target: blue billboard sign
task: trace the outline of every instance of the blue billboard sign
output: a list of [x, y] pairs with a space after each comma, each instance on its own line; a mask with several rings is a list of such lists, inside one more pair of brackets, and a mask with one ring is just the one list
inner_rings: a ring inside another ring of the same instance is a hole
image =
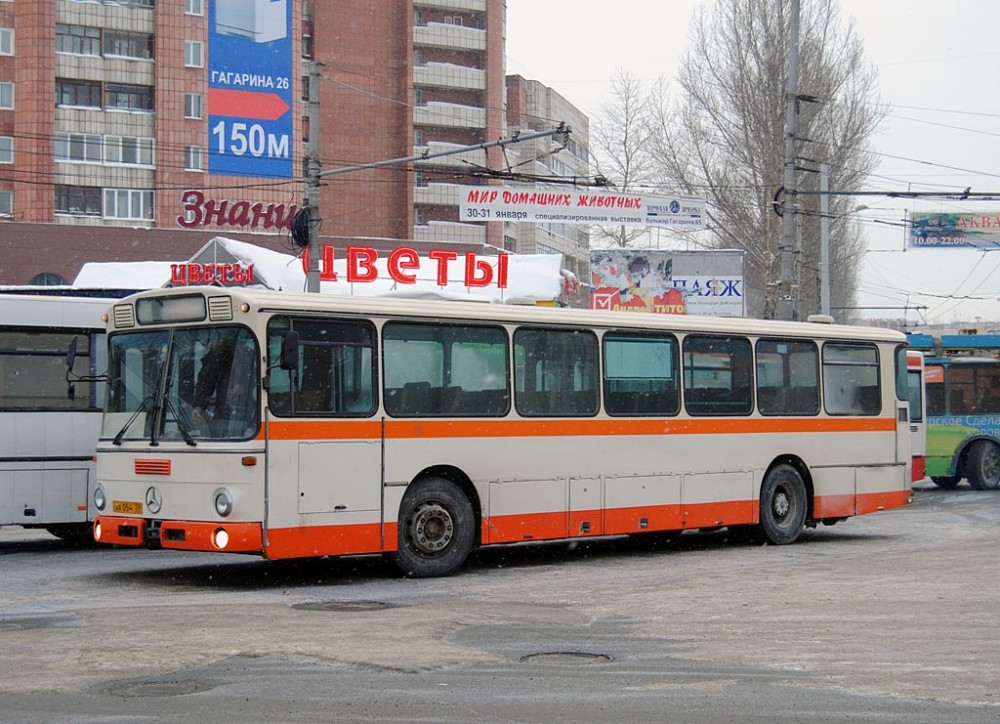
[[209, 173], [258, 177], [291, 177], [293, 172], [292, 71], [293, 67], [292, 20], [291, 0], [209, 0], [208, 67]]

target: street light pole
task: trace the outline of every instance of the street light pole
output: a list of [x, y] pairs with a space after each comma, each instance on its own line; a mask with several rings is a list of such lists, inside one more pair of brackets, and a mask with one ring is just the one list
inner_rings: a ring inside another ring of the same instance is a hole
[[785, 207], [782, 217], [780, 254], [781, 258], [781, 276], [777, 291], [778, 295], [776, 307], [778, 320], [792, 320], [794, 307], [792, 289], [793, 268], [794, 264], [793, 249], [794, 217], [797, 207], [797, 194], [795, 172], [795, 139], [797, 127], [798, 79], [799, 1], [791, 0], [790, 37], [788, 72], [786, 91], [786, 112], [783, 183], [785, 196], [790, 202]]

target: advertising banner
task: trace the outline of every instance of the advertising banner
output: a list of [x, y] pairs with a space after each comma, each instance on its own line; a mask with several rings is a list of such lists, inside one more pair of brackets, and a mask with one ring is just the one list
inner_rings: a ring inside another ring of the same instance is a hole
[[292, 14], [291, 0], [209, 0], [208, 64], [208, 168], [210, 173], [257, 177], [291, 177], [293, 172], [292, 79], [293, 75]]
[[591, 308], [615, 311], [633, 311], [653, 313], [729, 316], [743, 316], [745, 312], [743, 281], [743, 254], [737, 251], [682, 252], [673, 251], [604, 250], [591, 252]]
[[460, 221], [509, 221], [590, 225], [594, 224], [659, 227], [696, 230], [705, 227], [705, 199], [681, 196], [655, 196], [635, 194], [555, 189], [516, 189], [491, 186], [459, 187]]
[[973, 248], [995, 247], [1000, 246], [1000, 212], [968, 212], [964, 213], [912, 213], [910, 220], [909, 248], [942, 248], [946, 247]]

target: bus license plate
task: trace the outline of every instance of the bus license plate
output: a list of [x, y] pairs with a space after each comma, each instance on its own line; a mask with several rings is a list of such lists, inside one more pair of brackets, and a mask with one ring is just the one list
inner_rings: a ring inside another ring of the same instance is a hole
[[143, 510], [143, 505], [141, 502], [113, 500], [112, 505], [112, 509], [114, 513], [131, 514], [142, 514]]

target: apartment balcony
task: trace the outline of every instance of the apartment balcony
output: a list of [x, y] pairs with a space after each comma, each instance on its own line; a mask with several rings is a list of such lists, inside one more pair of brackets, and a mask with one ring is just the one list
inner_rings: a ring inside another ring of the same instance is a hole
[[418, 185], [414, 187], [414, 204], [421, 205], [446, 206], [458, 206], [459, 200], [457, 186], [453, 184], [435, 183], [430, 183], [423, 185]]
[[426, 64], [414, 66], [413, 85], [418, 86], [470, 90], [485, 90], [486, 86], [485, 71], [478, 69], [447, 63], [430, 62]]
[[415, 241], [446, 243], [482, 245], [486, 242], [486, 230], [484, 226], [471, 225], [454, 222], [437, 222], [433, 221], [425, 225], [415, 226], [413, 237]]
[[415, 126], [429, 126], [482, 129], [486, 127], [486, 116], [485, 109], [477, 107], [433, 101], [414, 107], [413, 122]]
[[59, 53], [55, 55], [56, 61], [55, 77], [83, 80], [144, 85], [155, 86], [155, 65], [151, 61], [132, 59], [115, 56], [106, 57], [73, 55]]
[[486, 51], [486, 34], [484, 30], [457, 25], [442, 23], [430, 22], [425, 25], [414, 26], [413, 47], [430, 47], [477, 51]]
[[457, 10], [485, 12], [487, 5], [487, 0], [414, 0], [414, 7], [424, 7], [449, 10]]

